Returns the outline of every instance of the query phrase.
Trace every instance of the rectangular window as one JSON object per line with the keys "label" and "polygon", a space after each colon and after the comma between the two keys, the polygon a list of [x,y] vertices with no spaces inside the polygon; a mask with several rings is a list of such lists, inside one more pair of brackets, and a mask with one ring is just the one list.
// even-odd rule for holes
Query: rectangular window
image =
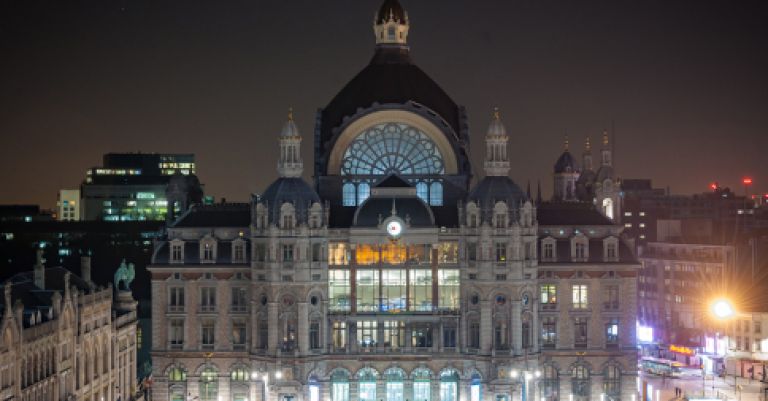
{"label": "rectangular window", "polygon": [[605,331],[606,339],[606,345],[610,347],[618,345],[618,338],[619,322],[618,318],[611,318],[606,324],[606,333]]}
{"label": "rectangular window", "polygon": [[347,270],[329,270],[329,294],[330,302],[329,309],[333,311],[350,311],[350,272]]}
{"label": "rectangular window", "polygon": [[496,243],[495,246],[495,260],[498,262],[502,262],[506,261],[506,244],[504,243]]}
{"label": "rectangular window", "polygon": [[458,263],[458,243],[454,241],[444,241],[439,243],[438,248],[438,263],[443,264],[451,264]]}
{"label": "rectangular window", "polygon": [[268,326],[268,322],[265,318],[258,321],[258,342],[257,347],[261,349],[266,349],[268,345],[268,332],[269,334]]}
{"label": "rectangular window", "polygon": [[398,244],[390,243],[391,244],[382,245],[381,250],[381,262],[386,264],[397,265],[401,264],[405,262],[407,253],[406,250],[406,246]]}
{"label": "rectangular window", "polygon": [[605,287],[605,291],[604,296],[605,296],[604,303],[604,310],[619,310],[619,285],[609,285]]}
{"label": "rectangular window", "polygon": [[380,256],[379,247],[376,245],[371,245],[361,244],[357,246],[355,253],[356,257],[356,263],[359,265],[367,265],[378,264],[380,260]]}
{"label": "rectangular window", "polygon": [[540,294],[541,294],[540,298],[542,306],[542,309],[554,309],[557,304],[557,286],[554,284],[545,284],[540,286],[541,291]]}
{"label": "rectangular window", "polygon": [[309,328],[309,343],[310,349],[321,349],[320,336],[320,323],[317,321],[311,321]]}
{"label": "rectangular window", "polygon": [[475,243],[468,243],[467,246],[467,259],[470,261],[476,261],[477,259],[477,244]]}
{"label": "rectangular window", "polygon": [[507,279],[507,275],[505,274],[497,274],[496,277],[496,281],[506,281]]}
{"label": "rectangular window", "polygon": [[588,319],[585,317],[575,317],[574,320],[574,347],[579,348],[584,348],[587,346],[588,324]]}
{"label": "rectangular window", "polygon": [[247,329],[246,322],[242,320],[234,320],[232,323],[232,344],[235,349],[243,349],[246,344],[246,331]]}
{"label": "rectangular window", "polygon": [[315,262],[320,262],[322,259],[322,244],[318,243],[314,243],[316,244],[312,244],[312,261]]}
{"label": "rectangular window", "polygon": [[204,244],[203,253],[203,260],[206,261],[213,261],[214,259],[213,252],[213,248],[210,243],[206,243]]}
{"label": "rectangular window", "polygon": [[169,334],[170,348],[177,349],[183,348],[184,340],[184,319],[171,319],[169,327]]}
{"label": "rectangular window", "polygon": [[200,290],[200,297],[201,305],[200,310],[203,312],[214,312],[216,309],[216,287],[201,287]]}
{"label": "rectangular window", "polygon": [[346,243],[330,243],[328,253],[328,265],[348,265],[350,260],[350,249]]}
{"label": "rectangular window", "polygon": [[358,341],[360,346],[365,348],[368,347],[374,347],[377,342],[377,321],[357,321],[357,327]]}
{"label": "rectangular window", "polygon": [[438,296],[439,298],[438,305],[441,310],[458,310],[459,306],[460,292],[460,274],[458,269],[440,269],[438,272]]}
{"label": "rectangular window", "polygon": [[401,321],[384,321],[384,346],[393,349],[397,349],[401,348],[405,346],[405,323]]}
{"label": "rectangular window", "polygon": [[617,257],[617,245],[613,243],[609,243],[611,244],[607,244],[607,248],[606,253],[607,258],[611,260],[615,260]]}
{"label": "rectangular window", "polygon": [[432,312],[432,270],[420,269],[409,270],[409,275],[410,292],[409,296],[410,300],[410,310],[420,312]]}
{"label": "rectangular window", "polygon": [[572,285],[572,307],[575,309],[586,309],[588,306],[588,285]]}
{"label": "rectangular window", "polygon": [[349,392],[349,383],[345,381],[346,382],[337,382],[333,381],[332,384],[332,401],[350,401]]}
{"label": "rectangular window", "polygon": [[379,275],[379,271],[375,270],[358,270],[356,279],[357,299],[357,312],[377,312],[379,309],[380,294]]}
{"label": "rectangular window", "polygon": [[414,380],[413,385],[413,401],[427,401],[431,400],[430,391],[430,382],[428,378],[426,379],[418,379]]}
{"label": "rectangular window", "polygon": [[557,338],[556,321],[557,323],[556,317],[542,317],[542,347],[554,348],[556,344]]}
{"label": "rectangular window", "polygon": [[264,244],[255,244],[254,247],[254,256],[253,254],[254,261],[261,262],[267,261],[266,260],[266,245]]}
{"label": "rectangular window", "polygon": [[443,347],[452,348],[456,347],[456,327],[444,326],[443,329]]}
{"label": "rectangular window", "polygon": [[480,325],[478,321],[473,321],[469,324],[468,343],[468,347],[471,348],[478,349],[479,347],[480,329]]}
{"label": "rectangular window", "polygon": [[247,292],[246,288],[242,287],[232,287],[231,302],[232,300],[231,309],[234,312],[245,312],[247,308]]}
{"label": "rectangular window", "polygon": [[244,245],[240,243],[234,245],[234,254],[233,258],[235,262],[241,262],[245,260],[244,247]]}
{"label": "rectangular window", "polygon": [[293,261],[294,259],[294,246],[291,244],[286,244],[282,245],[282,260],[288,262]]}
{"label": "rectangular window", "polygon": [[201,347],[205,349],[211,349],[214,347],[215,339],[215,322],[212,320],[204,320],[201,324]]}
{"label": "rectangular window", "polygon": [[761,334],[761,326],[762,326],[760,321],[755,321],[753,324],[755,334]]}
{"label": "rectangular window", "polygon": [[398,312],[406,310],[406,287],[407,275],[406,270],[397,269],[389,270],[390,269],[381,271],[382,277],[382,285],[381,312]]}
{"label": "rectangular window", "polygon": [[170,287],[169,290],[169,312],[183,312],[185,303],[184,287]]}
{"label": "rectangular window", "polygon": [[580,242],[575,244],[575,257],[578,259],[585,259],[586,257],[586,245]]}
{"label": "rectangular window", "polygon": [[332,344],[335,349],[339,350],[345,348],[347,343],[347,322],[342,322],[337,321],[333,323],[332,340]]}
{"label": "rectangular window", "polygon": [[555,257],[554,256],[554,244],[552,243],[544,243],[543,246],[543,259],[546,261],[554,261]]}
{"label": "rectangular window", "polygon": [[415,325],[412,329],[412,347],[419,348],[427,348],[432,347],[432,327],[429,325]]}

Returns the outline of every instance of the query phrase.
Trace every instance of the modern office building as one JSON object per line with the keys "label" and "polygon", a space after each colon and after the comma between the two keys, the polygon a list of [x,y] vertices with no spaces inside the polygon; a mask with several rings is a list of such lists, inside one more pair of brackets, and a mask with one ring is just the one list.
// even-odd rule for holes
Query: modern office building
{"label": "modern office building", "polygon": [[41,250],[37,251],[37,259],[32,272],[18,273],[3,283],[2,317],[0,321],[0,395],[4,399],[31,400],[65,400],[108,401],[144,399],[136,390],[137,359],[136,355],[137,327],[136,304],[129,289],[124,287],[114,290],[111,285],[99,287],[90,280],[90,257],[83,257],[83,276],[79,277],[60,267],[45,268]]}
{"label": "modern office building", "polygon": [[58,221],[80,221],[80,202],[81,198],[79,189],[63,189],[59,191],[57,202],[57,215],[56,217]]}
{"label": "modern office building", "polygon": [[497,110],[485,135],[484,177],[473,184],[468,149],[470,139],[465,111],[411,61],[407,40],[410,24],[408,16],[397,0],[385,0],[374,19],[376,48],[373,60],[318,113],[314,137],[314,184],[302,180],[301,134],[291,115],[279,135],[278,179],[248,203],[196,205],[176,219],[157,242],[149,269],[152,281],[153,400],[162,401],[322,401],[459,401],[636,399],[636,287],[639,265],[620,237],[623,227],[610,221],[590,202],[557,202],[537,204],[509,176],[512,164],[507,151],[509,137]]}
{"label": "modern office building", "polygon": [[[81,186],[81,215],[84,220],[127,221],[138,220],[166,220],[168,216],[169,202],[166,191],[171,181],[181,181],[185,187],[195,203],[200,203],[202,198],[202,188],[195,175],[196,167],[193,154],[176,154],[110,153],[103,156],[103,166],[88,169],[85,181]],[[178,213],[179,207],[171,203],[171,208],[176,208]]]}

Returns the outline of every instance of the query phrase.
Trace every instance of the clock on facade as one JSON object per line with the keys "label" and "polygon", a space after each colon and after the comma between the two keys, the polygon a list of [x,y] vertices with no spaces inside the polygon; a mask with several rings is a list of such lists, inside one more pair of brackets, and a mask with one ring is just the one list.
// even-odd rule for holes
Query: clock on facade
{"label": "clock on facade", "polygon": [[388,234],[392,237],[398,237],[402,232],[402,223],[396,220],[391,220],[393,221],[389,221],[386,225],[386,230]]}

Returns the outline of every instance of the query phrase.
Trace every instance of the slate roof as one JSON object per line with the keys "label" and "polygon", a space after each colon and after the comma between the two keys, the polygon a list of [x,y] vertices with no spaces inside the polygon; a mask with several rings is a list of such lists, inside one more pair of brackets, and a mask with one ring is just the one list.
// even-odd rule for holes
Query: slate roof
{"label": "slate roof", "polygon": [[573,262],[571,259],[571,245],[570,238],[557,238],[555,247],[556,251],[556,262],[543,262],[543,247],[538,247],[538,251],[539,265],[543,265],[555,263],[588,263],[592,264],[601,263],[609,263],[613,264],[620,263],[638,263],[637,260],[631,250],[624,241],[619,240],[619,262],[606,262],[603,258],[603,238],[590,238],[588,246],[588,260],[585,262]]}
{"label": "slate roof", "polygon": [[492,208],[497,201],[506,201],[509,208],[517,208],[520,202],[526,200],[527,196],[513,180],[506,176],[486,176],[480,181],[470,193],[467,201],[474,201],[482,208]]}
{"label": "slate roof", "polygon": [[434,227],[434,218],[429,206],[417,197],[383,197],[381,198],[369,198],[359,207],[354,220],[355,226],[364,227],[375,227],[379,225],[379,217],[383,220],[392,215],[393,201],[397,216],[406,221],[413,227]]}
{"label": "slate roof", "polygon": [[250,205],[247,203],[224,203],[226,204],[202,205],[195,205],[180,217],[170,226],[175,228],[196,227],[246,227],[250,225]]}
{"label": "slate roof", "polygon": [[[44,268],[45,280],[45,288],[41,289],[34,284],[34,271],[28,271],[15,274],[3,283],[3,286],[11,285],[11,298],[13,303],[20,301],[24,307],[24,326],[28,327],[30,315],[39,311],[43,321],[46,321],[49,310],[53,304],[52,300],[54,292],[59,292],[63,297],[65,290],[65,275],[70,272],[66,269],[62,267]],[[69,285],[74,286],[81,291],[89,290],[90,286],[81,278],[71,273]],[[4,310],[4,298],[0,296],[0,311]]]}
{"label": "slate roof", "polygon": [[[216,264],[232,264],[233,249],[232,241],[217,240]],[[184,241],[184,264],[200,264],[200,245],[199,241]],[[170,246],[169,242],[163,242],[157,246],[152,259],[152,264],[166,264],[170,263]],[[243,238],[245,241],[245,260],[248,261],[251,259],[251,247],[247,238]],[[240,264],[246,264],[249,262],[237,263]]]}
{"label": "slate roof", "polygon": [[401,22],[405,22],[406,16],[404,9],[401,5],[398,0],[385,0],[378,11],[376,15],[376,22],[379,23],[385,22],[389,19],[390,15],[396,20],[400,20]]}
{"label": "slate roof", "polygon": [[537,209],[537,219],[540,226],[587,226],[614,225],[613,222],[603,215],[591,204],[586,203],[564,202],[546,202],[539,205]]}
{"label": "slate roof", "polygon": [[557,173],[563,173],[568,171],[572,172],[576,172],[576,163],[573,157],[569,151],[565,150],[561,155],[556,162],[554,166],[554,171],[557,175]]}
{"label": "slate roof", "polygon": [[272,183],[259,198],[260,203],[266,203],[268,207],[268,221],[271,223],[278,222],[280,217],[280,208],[283,203],[291,203],[295,209],[298,223],[308,221],[308,210],[312,203],[320,202],[320,198],[317,194],[302,178],[294,177],[281,177]]}

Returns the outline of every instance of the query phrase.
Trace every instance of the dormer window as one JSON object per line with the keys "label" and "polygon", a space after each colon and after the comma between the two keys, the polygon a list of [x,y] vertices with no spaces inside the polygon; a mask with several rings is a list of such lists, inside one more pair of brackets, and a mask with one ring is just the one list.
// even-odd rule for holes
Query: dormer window
{"label": "dormer window", "polygon": [[505,202],[497,202],[494,207],[494,212],[493,223],[496,228],[506,228],[507,224],[507,210]]}
{"label": "dormer window", "polygon": [[215,262],[216,258],[216,242],[213,238],[208,237],[201,239],[200,246],[200,254],[199,256],[202,263],[210,263]]}
{"label": "dormer window", "polygon": [[209,242],[204,244],[203,256],[203,260],[206,261],[212,261],[213,259],[213,250]]}
{"label": "dormer window", "polygon": [[588,247],[589,241],[587,237],[582,234],[579,234],[571,238],[571,257],[574,262],[586,262],[589,257]]}
{"label": "dormer window", "polygon": [[542,262],[556,262],[556,239],[549,237],[542,240]]}
{"label": "dormer window", "polygon": [[184,245],[183,241],[177,239],[170,242],[170,263],[184,263]]}
{"label": "dormer window", "polygon": [[616,262],[619,260],[618,251],[618,239],[615,237],[609,237],[604,239],[603,243],[604,249],[603,257],[605,262]]}
{"label": "dormer window", "polygon": [[281,229],[291,229],[295,227],[295,211],[294,206],[288,203],[284,203],[281,208]]}
{"label": "dormer window", "polygon": [[396,32],[395,27],[389,27],[388,30],[388,39],[394,40],[396,37]]}
{"label": "dormer window", "polygon": [[240,239],[233,241],[232,245],[233,249],[232,256],[233,254],[232,261],[234,263],[245,263],[245,242]]}

